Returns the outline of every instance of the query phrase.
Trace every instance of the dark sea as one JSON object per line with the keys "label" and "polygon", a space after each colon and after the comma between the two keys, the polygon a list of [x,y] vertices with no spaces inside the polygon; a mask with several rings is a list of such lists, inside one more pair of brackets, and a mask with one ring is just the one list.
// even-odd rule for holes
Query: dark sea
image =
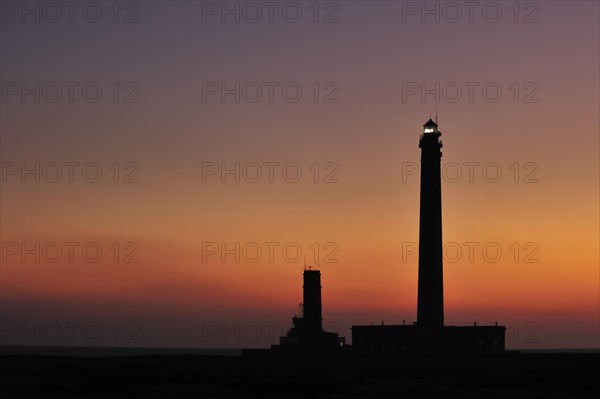
{"label": "dark sea", "polygon": [[241,356],[241,349],[201,348],[155,348],[133,347],[70,346],[6,346],[0,345],[0,356],[15,355],[59,356],[92,357],[136,356],[155,355],[188,355],[211,356]]}
{"label": "dark sea", "polygon": [[[132,356],[163,355],[186,355],[209,356],[240,356],[242,350],[238,348],[167,348],[145,347],[114,347],[92,346],[44,346],[40,345],[22,346],[16,346],[0,345],[0,356],[17,355],[54,356],[97,357]],[[514,350],[524,353],[539,354],[562,353],[600,353],[600,348],[559,348],[537,349],[526,349],[510,348],[509,350]]]}

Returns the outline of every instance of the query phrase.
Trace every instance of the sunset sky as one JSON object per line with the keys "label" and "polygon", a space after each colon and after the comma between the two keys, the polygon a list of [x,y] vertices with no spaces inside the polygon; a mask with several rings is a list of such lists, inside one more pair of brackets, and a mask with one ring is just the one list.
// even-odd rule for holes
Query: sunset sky
{"label": "sunset sky", "polygon": [[[306,262],[322,271],[324,326],[351,339],[351,325],[412,322],[416,319],[419,203],[419,138],[424,123],[437,112],[443,143],[443,214],[445,323],[498,323],[507,326],[507,348],[587,348],[600,346],[599,213],[600,7],[597,1],[480,2],[469,21],[469,8],[444,6],[444,2],[356,1],[280,3],[271,16],[261,1],[261,19],[243,2],[154,1],[122,2],[116,15],[111,1],[94,3],[102,13],[97,23],[81,1],[70,22],[66,8],[57,22],[56,9],[43,9],[43,2],[28,2],[33,14],[23,14],[21,2],[2,2],[0,43],[1,117],[0,153],[2,164],[1,204],[0,344],[47,344],[215,347],[267,347],[286,331],[302,297],[302,271]],[[239,18],[222,12],[223,7],[239,11]],[[68,335],[68,323],[75,323],[73,340]]]}

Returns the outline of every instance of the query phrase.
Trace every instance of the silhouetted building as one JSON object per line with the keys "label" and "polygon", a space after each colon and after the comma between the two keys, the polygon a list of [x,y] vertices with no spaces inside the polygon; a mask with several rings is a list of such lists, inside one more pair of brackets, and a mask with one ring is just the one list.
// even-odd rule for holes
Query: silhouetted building
{"label": "silhouetted building", "polygon": [[415,325],[388,325],[352,326],[352,353],[373,353],[388,354],[411,353],[484,353],[505,352],[505,327],[496,325],[482,326],[444,326],[437,328],[427,328]]}
{"label": "silhouetted building", "polygon": [[496,325],[490,326],[444,326],[443,289],[443,259],[441,189],[441,141],[437,123],[430,119],[424,125],[424,132],[420,137],[419,146],[421,150],[421,168],[418,289],[417,322],[411,325],[386,325],[352,326],[352,351],[360,353],[428,353],[503,352],[505,348],[505,327]]}
{"label": "silhouetted building", "polygon": [[324,331],[322,327],[321,280],[321,275],[319,270],[309,270],[304,270],[303,279],[304,279],[303,292],[303,303],[300,307],[301,314],[297,315],[292,318],[293,326],[288,332],[286,336],[280,337],[280,345],[272,345],[272,349],[279,350],[337,350],[343,347],[345,343],[345,338],[341,337],[336,333]]}

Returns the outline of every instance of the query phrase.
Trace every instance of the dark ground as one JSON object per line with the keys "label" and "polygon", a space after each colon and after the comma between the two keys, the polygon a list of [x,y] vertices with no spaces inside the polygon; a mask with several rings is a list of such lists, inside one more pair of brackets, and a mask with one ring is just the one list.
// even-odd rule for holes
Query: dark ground
{"label": "dark ground", "polygon": [[470,397],[493,398],[596,398],[600,389],[600,354],[506,354],[502,355],[458,356],[417,356],[389,358],[370,358],[352,357],[311,359],[222,357],[218,356],[164,355],[95,358],[48,356],[0,356],[0,398],[247,398],[251,397],[266,398],[461,398]]}

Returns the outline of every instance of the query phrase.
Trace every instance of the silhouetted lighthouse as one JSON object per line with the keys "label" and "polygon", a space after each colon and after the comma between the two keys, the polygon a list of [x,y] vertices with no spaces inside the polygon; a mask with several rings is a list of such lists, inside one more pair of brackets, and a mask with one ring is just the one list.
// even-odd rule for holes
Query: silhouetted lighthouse
{"label": "silhouetted lighthouse", "polygon": [[322,332],[322,314],[321,291],[321,275],[319,270],[312,270],[304,270],[303,279],[303,321],[305,329],[309,333],[318,333]]}
{"label": "silhouetted lighthouse", "polygon": [[419,232],[419,262],[418,287],[417,323],[397,325],[392,324],[352,326],[352,351],[356,353],[377,353],[381,354],[404,353],[499,353],[505,352],[505,335],[506,327],[497,325],[473,326],[444,326],[443,285],[442,213],[441,200],[441,141],[437,123],[429,119],[424,126],[424,131],[420,138],[419,146],[421,150],[420,221]]}
{"label": "silhouetted lighthouse", "polygon": [[322,327],[321,274],[319,270],[313,270],[309,269],[304,271],[303,278],[303,294],[302,315],[292,317],[293,327],[289,329],[286,335],[280,338],[280,345],[272,345],[272,349],[281,350],[290,350],[305,354],[314,351],[337,351],[344,348],[345,342],[345,338],[339,336],[337,333],[324,331]]}
{"label": "silhouetted lighthouse", "polygon": [[424,133],[420,136],[421,160],[420,215],[419,238],[418,304],[417,309],[417,325],[423,327],[442,328],[444,324],[443,293],[442,225],[441,192],[441,177],[440,168],[442,143],[439,139],[441,132],[439,132],[437,123],[429,119],[424,126]]}

